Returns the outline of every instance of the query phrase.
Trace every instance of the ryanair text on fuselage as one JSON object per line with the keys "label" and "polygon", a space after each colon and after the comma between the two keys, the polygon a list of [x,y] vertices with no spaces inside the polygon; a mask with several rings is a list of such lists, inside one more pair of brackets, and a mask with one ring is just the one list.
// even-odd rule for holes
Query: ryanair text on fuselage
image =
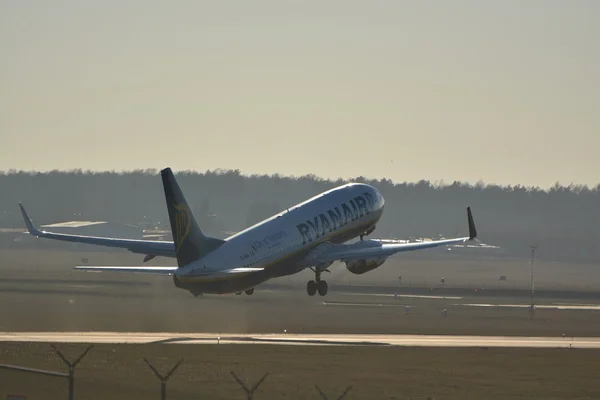
{"label": "ryanair text on fuselage", "polygon": [[373,209],[375,201],[371,193],[366,192],[327,211],[326,213],[320,213],[304,223],[298,224],[297,228],[302,237],[304,245],[326,234],[342,227],[350,222],[370,213]]}

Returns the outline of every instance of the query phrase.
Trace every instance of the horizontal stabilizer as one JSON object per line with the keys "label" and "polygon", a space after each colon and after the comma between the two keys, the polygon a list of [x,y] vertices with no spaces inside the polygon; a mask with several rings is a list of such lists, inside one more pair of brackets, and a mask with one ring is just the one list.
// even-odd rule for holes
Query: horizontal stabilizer
{"label": "horizontal stabilizer", "polygon": [[238,267],[240,268],[236,268],[220,270],[203,269],[198,271],[192,271],[190,274],[186,274],[187,277],[207,277],[228,276],[236,274],[243,274],[254,273],[259,272],[264,270],[264,268],[242,267]]}
{"label": "horizontal stabilizer", "polygon": [[231,274],[240,273],[257,272],[262,271],[265,269],[263,268],[241,267],[239,268],[227,269],[219,272],[221,272]]}
{"label": "horizontal stabilizer", "polygon": [[177,270],[177,266],[150,266],[146,267],[128,266],[75,266],[74,269],[76,270],[93,271],[100,272],[105,271],[118,272],[141,273],[151,274],[166,275],[171,275]]}

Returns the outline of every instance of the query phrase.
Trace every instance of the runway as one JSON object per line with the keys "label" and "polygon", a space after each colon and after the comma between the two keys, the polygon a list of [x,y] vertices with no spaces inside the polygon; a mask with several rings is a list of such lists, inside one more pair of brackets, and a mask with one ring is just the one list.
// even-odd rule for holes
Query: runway
{"label": "runway", "polygon": [[[600,305],[590,304],[567,304],[562,303],[558,304],[543,305],[545,304],[534,305],[536,309],[546,309],[569,310],[581,310],[596,311],[600,311]],[[453,306],[472,307],[497,307],[520,308],[530,308],[532,305],[524,304],[452,304]]]}
{"label": "runway", "polygon": [[591,349],[600,348],[600,337],[581,337],[577,338],[547,337],[512,337],[490,336],[418,335],[321,335],[282,333],[278,334],[234,334],[200,333],[100,332],[2,332],[0,336],[0,341],[7,342],[87,343],[102,344],[145,344],[152,343],[175,344],[247,344],[312,345],[365,346],[402,346],[425,347],[495,347],[540,348],[568,348]]}

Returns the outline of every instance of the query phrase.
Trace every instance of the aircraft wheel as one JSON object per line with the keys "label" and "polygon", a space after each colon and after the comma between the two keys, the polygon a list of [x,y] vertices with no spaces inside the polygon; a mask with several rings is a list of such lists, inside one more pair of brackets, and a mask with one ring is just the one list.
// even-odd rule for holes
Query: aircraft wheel
{"label": "aircraft wheel", "polygon": [[252,295],[254,292],[254,288],[252,288],[247,290],[244,292],[248,295]]}
{"label": "aircraft wheel", "polygon": [[241,295],[243,293],[241,292],[238,292],[234,294],[238,295]]}
{"label": "aircraft wheel", "polygon": [[318,284],[318,291],[320,296],[324,296],[327,294],[328,290],[328,286],[326,281],[320,281],[316,284]]}
{"label": "aircraft wheel", "polygon": [[312,281],[308,281],[307,286],[307,292],[309,296],[313,296],[316,294],[317,288],[317,284],[315,281],[311,280]]}

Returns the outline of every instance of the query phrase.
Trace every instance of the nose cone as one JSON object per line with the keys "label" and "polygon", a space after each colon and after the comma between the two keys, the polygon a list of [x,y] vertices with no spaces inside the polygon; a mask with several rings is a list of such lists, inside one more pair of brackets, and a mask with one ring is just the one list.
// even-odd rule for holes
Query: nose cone
{"label": "nose cone", "polygon": [[368,194],[373,203],[372,207],[374,211],[380,210],[384,207],[385,201],[381,193],[374,187],[370,185],[361,183],[356,185],[359,189],[361,193]]}
{"label": "nose cone", "polygon": [[383,208],[385,204],[385,200],[383,196],[377,189],[373,188],[375,199],[375,208],[378,209],[378,210]]}
{"label": "nose cone", "polygon": [[370,186],[370,193],[372,196],[374,200],[374,204],[373,206],[374,210],[378,211],[382,209],[384,207],[385,201],[383,197],[379,191],[375,188]]}

